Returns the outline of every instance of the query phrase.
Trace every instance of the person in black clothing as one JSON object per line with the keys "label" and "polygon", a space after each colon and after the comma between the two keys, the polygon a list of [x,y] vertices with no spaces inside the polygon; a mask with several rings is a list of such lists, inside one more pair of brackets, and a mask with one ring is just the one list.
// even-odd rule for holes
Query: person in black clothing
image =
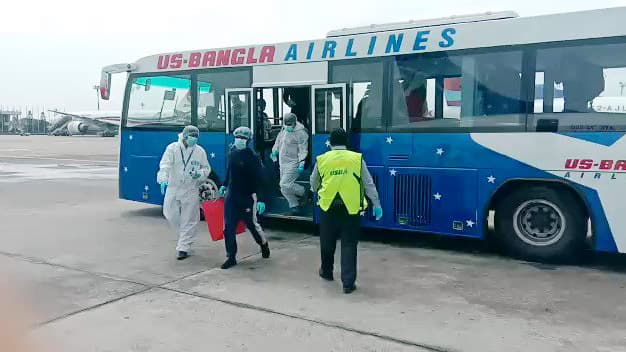
{"label": "person in black clothing", "polygon": [[220,268],[228,269],[236,265],[237,244],[236,239],[236,228],[239,221],[243,220],[256,241],[260,245],[263,258],[269,258],[270,254],[269,245],[263,230],[256,217],[265,211],[265,203],[260,200],[263,183],[262,163],[257,155],[246,146],[251,137],[251,130],[247,127],[239,127],[233,133],[235,140],[234,145],[229,152],[227,166],[226,178],[220,190],[220,194],[225,195],[224,216],[224,235],[227,259]]}
{"label": "person in black clothing", "polygon": [[284,88],[283,95],[283,102],[291,108],[290,112],[295,114],[297,117],[299,122],[305,126],[308,130],[310,128],[309,117],[311,108],[310,101],[310,88],[304,87],[291,87],[287,88]]}

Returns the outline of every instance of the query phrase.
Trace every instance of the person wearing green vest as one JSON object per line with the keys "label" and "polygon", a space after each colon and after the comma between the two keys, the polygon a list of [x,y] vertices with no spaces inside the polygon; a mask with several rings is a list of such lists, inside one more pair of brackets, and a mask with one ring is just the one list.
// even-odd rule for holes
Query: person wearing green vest
{"label": "person wearing green vest", "polygon": [[365,211],[368,205],[366,197],[373,203],[373,213],[377,221],[381,219],[383,214],[377,190],[361,154],[347,150],[348,138],[346,131],[340,128],[331,132],[330,137],[331,150],[317,157],[317,162],[310,177],[311,191],[318,193],[318,204],[321,208],[320,227],[321,267],[318,274],[325,280],[332,281],[333,277],[334,256],[337,239],[341,238],[341,276],[344,293],[348,294],[353,292],[356,288],[355,284],[357,271],[357,247],[360,234],[360,227],[361,213]]}

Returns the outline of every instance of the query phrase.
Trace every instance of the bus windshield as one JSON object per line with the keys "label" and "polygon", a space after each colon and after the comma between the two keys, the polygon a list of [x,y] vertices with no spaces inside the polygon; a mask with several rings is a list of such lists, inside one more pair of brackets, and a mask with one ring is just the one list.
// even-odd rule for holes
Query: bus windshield
{"label": "bus windshield", "polygon": [[[131,84],[126,117],[124,123],[123,127],[174,127],[177,129],[181,126],[191,124],[191,79],[189,75],[166,76],[144,76],[131,78]],[[209,89],[208,86],[203,89]]]}

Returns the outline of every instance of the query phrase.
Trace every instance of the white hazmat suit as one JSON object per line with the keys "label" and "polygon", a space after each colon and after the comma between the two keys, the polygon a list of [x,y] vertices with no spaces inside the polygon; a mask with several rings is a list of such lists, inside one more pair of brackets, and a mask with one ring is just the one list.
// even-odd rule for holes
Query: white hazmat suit
{"label": "white hazmat suit", "polygon": [[[198,145],[186,147],[183,141],[185,137],[181,133],[178,141],[168,145],[161,159],[157,176],[158,184],[167,183],[163,209],[163,214],[173,228],[178,234],[178,241],[176,251],[189,252],[194,240],[198,223],[200,219],[199,206],[200,206],[199,189],[200,185],[208,179],[211,170],[205,150]],[[194,179],[192,175],[199,173],[199,177]]]}
{"label": "white hazmat suit", "polygon": [[302,162],[302,166],[308,154],[308,133],[305,127],[299,122],[297,122],[292,132],[287,131],[285,126],[277,136],[272,152],[278,154],[280,171],[280,186],[281,192],[288,202],[290,208],[296,208],[299,204],[299,197],[303,196],[305,192],[305,188],[295,182],[299,176],[298,167]]}

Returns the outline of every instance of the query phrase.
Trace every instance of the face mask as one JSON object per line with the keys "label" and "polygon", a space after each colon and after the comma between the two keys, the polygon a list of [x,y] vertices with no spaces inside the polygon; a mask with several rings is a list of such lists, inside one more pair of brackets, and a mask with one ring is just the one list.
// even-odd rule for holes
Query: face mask
{"label": "face mask", "polygon": [[239,138],[236,138],[234,142],[234,144],[235,148],[241,150],[241,149],[245,149],[247,145],[247,140]]}
{"label": "face mask", "polygon": [[199,138],[190,136],[188,137],[187,138],[187,142],[189,147],[192,147],[196,145]]}
{"label": "face mask", "polygon": [[287,132],[294,132],[295,128],[296,127],[290,126],[288,126],[285,128]]}

